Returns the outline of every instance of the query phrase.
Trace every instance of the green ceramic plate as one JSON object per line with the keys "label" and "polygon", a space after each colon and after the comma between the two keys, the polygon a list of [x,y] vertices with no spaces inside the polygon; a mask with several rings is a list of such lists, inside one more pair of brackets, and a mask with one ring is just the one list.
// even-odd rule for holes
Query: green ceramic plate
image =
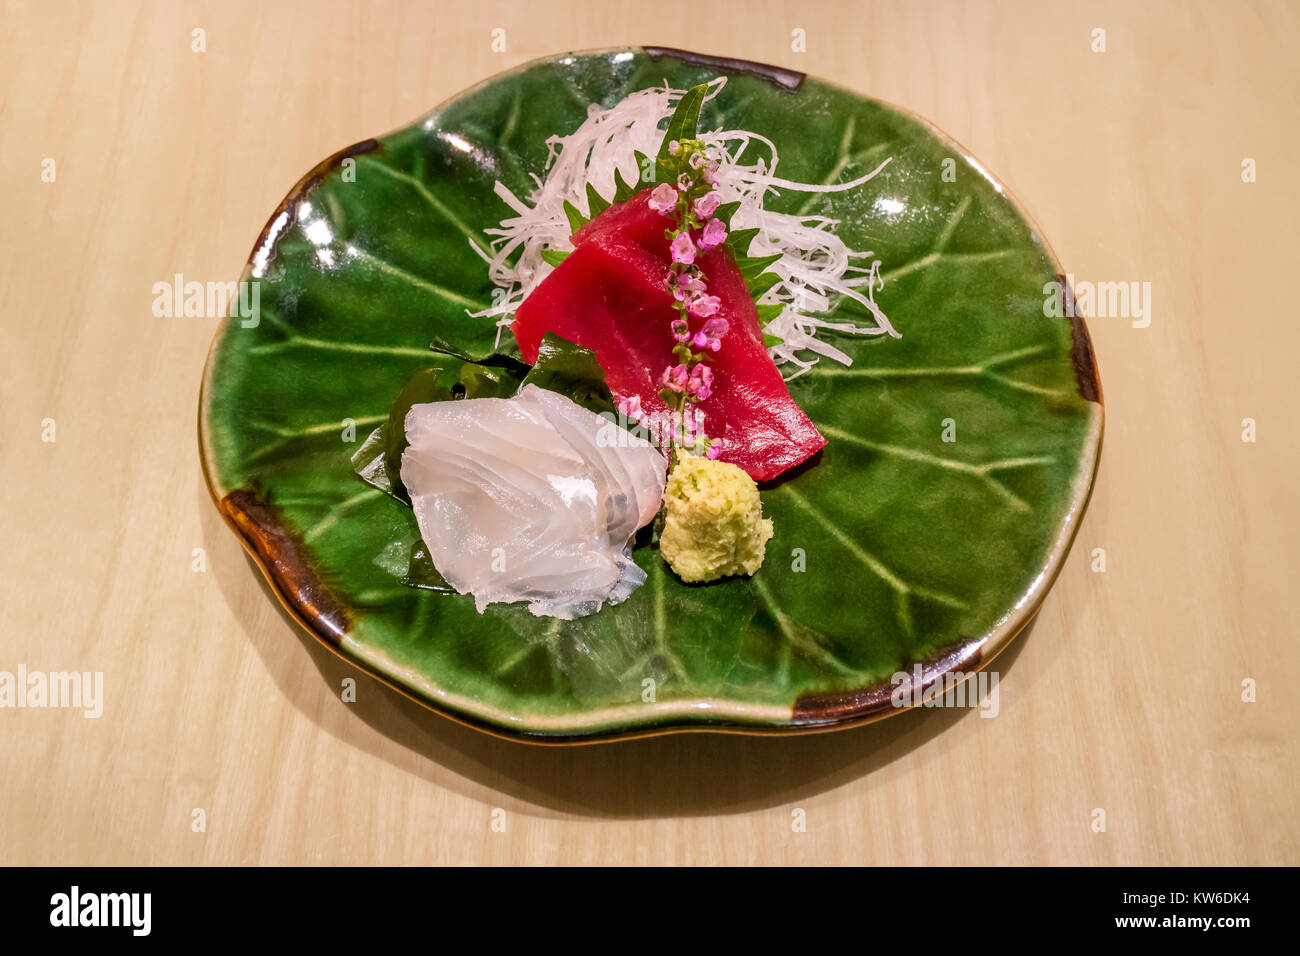
{"label": "green ceramic plate", "polygon": [[[539,60],[480,84],[403,129],[350,147],[318,164],[281,202],[256,243],[244,278],[258,284],[260,323],[227,320],[208,358],[200,405],[200,438],[206,477],[217,504],[291,612],[328,646],[369,673],[447,716],[493,732],[537,742],[578,742],[688,729],[790,733],[847,726],[891,714],[891,675],[921,665],[927,683],[949,672],[971,673],[998,653],[1033,616],[1064,560],[1092,487],[1102,431],[1101,389],[1083,322],[1044,316],[1045,289],[1062,271],[1027,216],[980,164],[936,128],[897,108],[786,70],[674,51],[630,48]],[[625,603],[572,623],[532,617],[522,605],[494,606],[479,616],[470,598],[409,589],[398,583],[418,531],[411,511],[356,478],[349,459],[412,372],[432,364],[427,347],[436,335],[470,351],[492,346],[494,326],[465,314],[488,303],[493,287],[471,245],[506,212],[492,190],[498,178],[522,196],[547,157],[546,138],[579,126],[591,101],[610,106],[629,92],[664,81],[682,89],[724,73],[725,92],[706,106],[700,127],[737,126],[757,131],[779,144],[782,175],[814,182],[850,180],[892,157],[883,174],[849,194],[780,196],[775,208],[833,215],[850,246],[875,250],[887,283],[877,297],[903,338],[835,340],[856,359],[849,369],[825,363],[792,383],[792,394],[830,440],[817,460],[763,495],[777,532],[756,577],[685,587],[648,548],[636,553],[650,580]]]}

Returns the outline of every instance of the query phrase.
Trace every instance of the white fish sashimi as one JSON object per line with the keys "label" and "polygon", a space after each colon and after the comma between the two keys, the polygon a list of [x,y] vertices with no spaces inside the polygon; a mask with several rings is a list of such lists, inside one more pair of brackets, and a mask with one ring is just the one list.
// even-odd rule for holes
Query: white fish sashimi
{"label": "white fish sashimi", "polygon": [[[594,485],[584,494],[557,490],[546,476],[581,473],[582,459],[556,439],[545,419],[505,399],[482,399],[471,402],[433,403],[407,415],[407,434],[411,445],[403,459],[403,474],[421,530],[435,565],[460,593],[473,593],[480,610],[492,601],[520,599],[514,594],[519,581],[550,574],[559,580],[550,583],[584,595],[607,591],[617,577],[601,554],[590,554],[586,543],[600,534]],[[572,531],[566,538],[553,533],[556,523]]]}
{"label": "white fish sashimi", "polygon": [[[621,547],[635,531],[649,522],[658,511],[662,496],[664,467],[662,455],[645,453],[654,450],[648,441],[623,429],[557,393],[529,385],[518,396],[520,402],[538,409],[574,449],[590,462],[599,482],[606,490],[607,517],[611,542]],[[620,449],[635,453],[619,454]]]}
{"label": "white fish sashimi", "polygon": [[658,512],[666,480],[666,459],[648,442],[620,429],[619,441],[606,440],[614,424],[559,394],[529,384],[514,398],[465,399],[412,406],[404,424],[409,445],[403,455],[401,477],[410,495],[420,532],[438,572],[461,594],[472,594],[480,614],[490,603],[527,601],[533,614],[572,619],[625,599],[646,580],[644,572],[631,560],[630,539]]}

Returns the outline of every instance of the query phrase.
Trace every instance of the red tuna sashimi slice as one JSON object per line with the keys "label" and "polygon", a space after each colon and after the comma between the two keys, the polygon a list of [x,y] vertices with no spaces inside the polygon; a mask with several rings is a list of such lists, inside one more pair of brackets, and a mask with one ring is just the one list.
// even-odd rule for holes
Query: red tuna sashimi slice
{"label": "red tuna sashimi slice", "polygon": [[646,413],[667,411],[658,393],[658,376],[663,368],[675,363],[668,326],[673,316],[671,296],[663,285],[664,263],[627,238],[613,231],[579,247],[531,293],[517,311],[512,329],[525,361],[535,362],[542,338],[548,331],[593,350],[605,373],[610,390],[619,395],[639,396]]}
{"label": "red tuna sashimi slice", "polygon": [[[644,190],[625,202],[613,205],[584,225],[571,239],[575,247],[600,234],[612,231],[632,240],[666,262],[662,267],[666,275],[669,241],[667,231],[672,222],[648,206],[650,190]],[[743,305],[740,300],[749,296],[748,289],[730,253],[723,247],[697,254],[697,262],[708,278],[710,294],[720,294],[714,285],[731,282],[737,305]],[[739,319],[747,332],[761,345],[763,335],[756,307],[741,307],[726,316],[734,328]]]}
{"label": "red tuna sashimi slice", "polygon": [[674,225],[672,220],[651,209],[648,204],[651,190],[644,190],[624,202],[612,205],[585,224],[573,235],[571,240],[575,248],[596,235],[614,229],[657,255],[667,258],[669,239],[665,232]]}
{"label": "red tuna sashimi slice", "polygon": [[[669,328],[678,311],[664,281],[668,271],[667,258],[646,247],[667,247],[662,233],[668,221],[644,207],[644,194],[604,212],[575,238],[576,250],[534,290],[518,310],[512,328],[525,360],[535,361],[541,339],[548,330],[593,350],[615,394],[640,397],[643,417],[654,429],[669,413],[658,392],[662,370],[676,363]],[[698,261],[708,278],[709,292],[722,300],[719,313],[732,326],[719,351],[709,355],[715,378],[713,396],[697,405],[709,437],[718,439],[719,459],[737,464],[758,481],[770,480],[812,456],[826,441],[792,398],[764,346],[756,308],[741,273],[725,248],[704,253]]]}

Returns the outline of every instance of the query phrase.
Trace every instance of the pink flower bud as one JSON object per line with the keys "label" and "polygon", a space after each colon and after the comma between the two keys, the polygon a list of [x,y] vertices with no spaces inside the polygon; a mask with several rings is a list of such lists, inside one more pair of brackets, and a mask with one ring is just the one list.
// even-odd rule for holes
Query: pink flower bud
{"label": "pink flower bud", "polygon": [[729,329],[729,323],[725,318],[715,317],[708,319],[694,336],[693,343],[698,349],[708,349],[715,352],[719,350],[721,345],[721,340],[727,333]]}
{"label": "pink flower bud", "polygon": [[679,363],[675,366],[664,371],[660,379],[660,385],[675,391],[680,392],[685,389],[689,380],[689,373],[685,366]]}
{"label": "pink flower bud", "polygon": [[687,307],[691,314],[702,318],[706,318],[715,314],[721,306],[720,298],[716,296],[697,294],[688,301]]}
{"label": "pink flower bud", "polygon": [[719,245],[727,238],[727,229],[721,221],[715,218],[708,221],[705,225],[699,241],[700,249],[710,249]]}
{"label": "pink flower bud", "polygon": [[675,298],[680,302],[699,292],[703,292],[706,287],[704,283],[689,272],[684,272],[676,278],[676,283],[673,289]]}
{"label": "pink flower bud", "polygon": [[696,248],[689,235],[683,231],[669,244],[673,262],[689,265],[695,261]]}
{"label": "pink flower bud", "polygon": [[641,401],[639,395],[619,397],[617,406],[618,410],[623,417],[629,419],[639,419],[642,415]]}
{"label": "pink flower bud", "polygon": [[714,376],[712,371],[707,365],[698,364],[691,371],[686,386],[687,392],[692,395],[699,401],[705,401],[711,396]]}
{"label": "pink flower bud", "polygon": [[675,209],[677,201],[677,192],[670,184],[660,184],[650,193],[648,204],[650,208],[661,215],[668,215]]}
{"label": "pink flower bud", "polygon": [[702,219],[706,220],[710,218],[719,206],[721,201],[720,194],[714,190],[695,200],[694,207],[696,214]]}

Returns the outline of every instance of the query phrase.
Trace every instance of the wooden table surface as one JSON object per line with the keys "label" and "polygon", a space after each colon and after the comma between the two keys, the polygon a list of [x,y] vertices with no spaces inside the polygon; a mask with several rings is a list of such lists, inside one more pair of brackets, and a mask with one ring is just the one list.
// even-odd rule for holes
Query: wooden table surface
{"label": "wooden table surface", "polygon": [[[234,2],[82,3],[45,0],[5,4],[0,44],[1,222],[0,671],[102,671],[103,716],[28,707],[0,709],[0,863],[1041,863],[1300,864],[1297,627],[1284,608],[1300,589],[1296,372],[1300,327],[1293,310],[1300,154],[1300,5],[1288,3],[1129,3],[747,2],[689,3],[298,3]],[[1091,321],[1108,411],[1099,484],[1073,551],[1033,628],[998,660],[1000,712],[991,720],[968,708],[914,712],[854,731],[786,740],[691,734],[573,750],[539,749],[497,740],[438,718],[361,676],[356,704],[340,701],[340,682],[352,673],[285,618],[208,500],[197,459],[195,415],[199,377],[216,320],[153,317],[153,284],[179,273],[202,281],[235,279],[267,214],[302,173],[337,148],[402,125],[465,86],[539,55],[641,42],[700,49],[801,69],[923,114],[965,144],[1023,200],[1078,280],[1151,282],[1150,326],[1115,317]],[[491,50],[493,28],[505,30],[506,52]],[[805,30],[806,52],[792,50],[792,30]],[[1243,442],[1243,419],[1254,419],[1257,440]],[[206,52],[192,51],[194,28],[203,28]]]}

